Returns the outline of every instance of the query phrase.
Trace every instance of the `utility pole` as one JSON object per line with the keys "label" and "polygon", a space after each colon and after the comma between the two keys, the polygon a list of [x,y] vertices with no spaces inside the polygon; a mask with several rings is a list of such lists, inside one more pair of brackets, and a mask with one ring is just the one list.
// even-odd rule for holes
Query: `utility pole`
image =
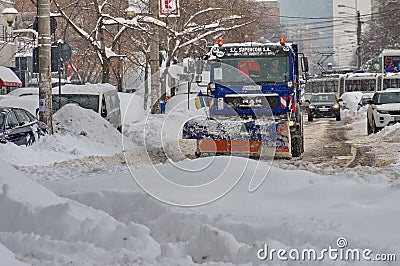
{"label": "utility pole", "polygon": [[[151,114],[160,114],[160,79],[159,68],[160,70],[159,63],[159,30],[157,25],[153,25],[153,34],[150,38],[150,58],[151,80],[151,93],[150,91],[151,99]],[[158,0],[149,0],[150,10],[151,13],[155,19],[158,19]]]}
{"label": "utility pole", "polygon": [[38,0],[37,4],[38,28],[38,46],[39,68],[39,120],[47,124],[51,133],[53,133],[52,118],[52,98],[51,75],[51,41],[50,18],[50,0]]}
{"label": "utility pole", "polygon": [[360,15],[360,11],[358,10],[356,10],[356,18],[357,32],[356,30],[357,38],[357,52],[356,50],[357,56],[357,68],[360,69],[362,64],[361,46],[361,24],[362,24]]}

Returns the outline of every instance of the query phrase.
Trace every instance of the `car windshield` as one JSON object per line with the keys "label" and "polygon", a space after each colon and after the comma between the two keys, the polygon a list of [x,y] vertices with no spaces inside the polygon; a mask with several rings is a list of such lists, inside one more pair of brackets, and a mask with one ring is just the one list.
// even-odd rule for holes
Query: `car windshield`
{"label": "car windshield", "polygon": [[386,92],[378,94],[377,99],[377,104],[383,104],[396,103],[400,103],[400,91],[398,92]]}
{"label": "car windshield", "polygon": [[311,102],[336,102],[336,96],[333,94],[322,94],[320,95],[313,95],[311,99]]}
{"label": "car windshield", "polygon": [[[63,94],[61,95],[61,99],[60,101],[61,107],[67,104],[76,104],[86,109],[90,109],[96,112],[98,112],[99,106],[99,96],[97,95],[75,94]],[[59,104],[59,95],[55,94],[53,94],[52,98],[52,102],[53,112],[55,112],[59,110],[60,109]]]}

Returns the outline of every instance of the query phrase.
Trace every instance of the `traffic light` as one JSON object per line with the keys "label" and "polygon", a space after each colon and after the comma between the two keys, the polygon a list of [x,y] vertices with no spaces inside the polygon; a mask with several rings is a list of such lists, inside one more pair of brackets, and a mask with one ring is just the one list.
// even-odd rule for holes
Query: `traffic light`
{"label": "traffic light", "polygon": [[[58,70],[58,64],[59,54],[59,50],[57,46],[51,46],[51,72],[57,72]],[[37,47],[36,46],[33,50],[33,73],[39,73],[39,48]]]}

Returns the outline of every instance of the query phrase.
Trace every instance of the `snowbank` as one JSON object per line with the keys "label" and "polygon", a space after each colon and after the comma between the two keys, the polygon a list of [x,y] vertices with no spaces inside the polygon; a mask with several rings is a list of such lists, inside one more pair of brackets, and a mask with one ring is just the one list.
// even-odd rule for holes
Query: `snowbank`
{"label": "snowbank", "polygon": [[[0,213],[8,214],[0,219],[0,232],[16,232],[16,235],[0,233],[0,240],[3,244],[13,246],[16,241],[26,240],[30,242],[44,242],[46,246],[52,246],[50,251],[43,253],[44,249],[35,248],[38,252],[34,254],[36,259],[46,260],[51,259],[57,261],[52,252],[56,248],[60,253],[62,246],[71,246],[75,243],[86,248],[89,246],[104,249],[110,252],[118,252],[123,251],[124,256],[128,255],[131,259],[139,258],[145,260],[154,260],[160,253],[159,244],[153,240],[147,227],[131,222],[125,224],[117,221],[106,213],[67,199],[59,197],[25,176],[0,160],[0,167],[2,171],[0,175],[0,186],[3,190],[0,194]],[[19,246],[13,251],[24,257],[24,251]],[[62,254],[63,263],[67,263],[68,254]]]}
{"label": "snowbank", "polygon": [[0,145],[0,152],[9,155],[1,159],[11,164],[24,166],[31,165],[47,165],[67,160],[82,158],[89,156],[109,156],[123,152],[123,147],[128,150],[136,146],[128,139],[123,139],[123,135],[119,132],[107,121],[94,111],[82,108],[76,105],[69,104],[64,106],[57,112],[53,115],[53,125],[55,133],[41,138],[31,146],[17,146],[11,143],[4,145]]}

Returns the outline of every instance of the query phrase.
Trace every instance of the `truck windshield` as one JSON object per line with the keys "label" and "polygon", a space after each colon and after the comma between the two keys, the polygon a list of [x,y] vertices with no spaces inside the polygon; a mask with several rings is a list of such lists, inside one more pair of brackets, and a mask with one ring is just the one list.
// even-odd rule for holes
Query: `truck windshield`
{"label": "truck windshield", "polygon": [[219,83],[238,84],[254,83],[258,84],[273,83],[273,84],[280,83],[286,83],[289,79],[289,72],[290,64],[288,56],[272,56],[270,57],[246,57],[224,58],[219,61],[223,64],[214,67],[214,80]]}
{"label": "truck windshield", "polygon": [[[62,94],[61,97],[61,107],[67,104],[76,104],[86,109],[90,109],[96,112],[100,111],[99,110],[99,97],[98,95],[76,94]],[[52,98],[52,102],[53,112],[55,112],[59,110],[59,95],[53,93]]]}

